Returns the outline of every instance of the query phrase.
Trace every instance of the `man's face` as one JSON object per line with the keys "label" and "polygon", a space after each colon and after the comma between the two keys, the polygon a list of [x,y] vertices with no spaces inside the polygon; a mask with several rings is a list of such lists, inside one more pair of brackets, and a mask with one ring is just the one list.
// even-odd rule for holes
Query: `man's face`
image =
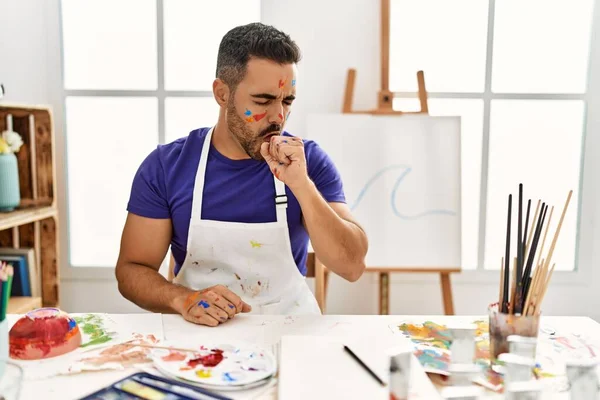
{"label": "man's face", "polygon": [[249,156],[257,160],[264,160],[259,150],[262,143],[270,140],[271,136],[280,135],[289,116],[296,91],[296,66],[292,64],[280,65],[272,61],[253,58],[248,62],[246,76],[238,85],[234,95],[230,97],[227,107],[226,119],[229,130]]}

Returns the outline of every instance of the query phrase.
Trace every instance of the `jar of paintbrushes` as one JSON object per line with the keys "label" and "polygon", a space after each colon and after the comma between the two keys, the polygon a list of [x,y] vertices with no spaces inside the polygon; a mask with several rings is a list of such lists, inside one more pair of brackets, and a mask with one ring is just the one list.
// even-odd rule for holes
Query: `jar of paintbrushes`
{"label": "jar of paintbrushes", "polygon": [[[512,193],[508,197],[508,205],[505,254],[501,261],[499,294],[498,301],[488,306],[490,343],[490,356],[492,364],[497,361],[500,354],[509,352],[509,336],[525,338],[538,338],[541,305],[548,288],[555,266],[550,267],[552,258],[573,191],[569,192],[563,209],[547,253],[543,253],[554,209],[545,203],[539,200],[533,217],[530,222],[531,200],[528,201],[525,214],[523,204],[523,185],[519,184],[516,238],[511,239],[512,207]],[[511,254],[512,249],[516,249],[516,255]],[[511,243],[515,243],[516,247],[511,248]],[[535,357],[535,348],[532,355]]]}

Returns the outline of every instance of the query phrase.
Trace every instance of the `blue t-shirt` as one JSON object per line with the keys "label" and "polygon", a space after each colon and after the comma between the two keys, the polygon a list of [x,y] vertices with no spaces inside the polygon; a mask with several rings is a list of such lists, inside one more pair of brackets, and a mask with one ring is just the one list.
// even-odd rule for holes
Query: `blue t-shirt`
{"label": "blue t-shirt", "polygon": [[[127,211],[145,217],[172,220],[173,231],[171,250],[176,262],[175,273],[179,271],[187,253],[187,243],[194,185],[205,136],[211,128],[201,128],[193,131],[187,136],[165,145],[160,145],[143,161],[134,178]],[[232,160],[219,153],[211,143],[208,155],[202,210],[202,219],[248,223],[263,223],[276,221],[275,190],[273,175],[266,163],[252,159]],[[339,173],[329,156],[314,141],[304,140],[308,174],[326,201],[331,202],[346,202]],[[308,235],[302,223],[302,214],[298,201],[286,186],[286,193],[288,197],[287,218],[293,256],[300,272],[305,276],[308,239]],[[285,136],[292,136],[285,131]]]}

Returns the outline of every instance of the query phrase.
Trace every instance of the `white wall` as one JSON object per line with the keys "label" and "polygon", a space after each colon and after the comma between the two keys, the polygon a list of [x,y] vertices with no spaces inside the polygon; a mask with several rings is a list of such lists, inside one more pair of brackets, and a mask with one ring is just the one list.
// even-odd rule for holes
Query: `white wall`
{"label": "white wall", "polygon": [[[299,67],[298,97],[288,127],[295,134],[304,135],[306,114],[313,112],[338,112],[341,107],[347,68],[354,67],[358,70],[354,107],[360,109],[375,108],[379,81],[379,17],[378,2],[371,0],[334,0],[324,1],[262,0],[262,20],[288,32],[299,44],[305,56]],[[9,101],[49,103],[59,111],[55,118],[58,135],[62,124],[60,93],[60,71],[58,45],[58,0],[11,0],[0,2],[0,82],[6,83]],[[592,42],[589,90],[592,96],[588,106],[588,121],[583,178],[579,265],[583,276],[573,280],[564,274],[555,275],[544,304],[544,313],[548,315],[588,315],[600,320],[600,295],[600,277],[593,269],[600,261],[600,205],[598,193],[600,186],[599,164],[596,160],[600,157],[600,27],[600,6],[595,12],[596,28]],[[61,288],[62,307],[68,311],[132,312],[140,309],[120,297],[114,280],[63,280]],[[397,275],[392,278],[391,297],[392,314],[439,314],[443,313],[441,296],[437,277],[416,275]],[[328,314],[369,314],[377,312],[377,286],[373,275],[366,275],[358,282],[351,285],[332,275],[328,303]],[[497,294],[497,273],[493,278],[463,274],[454,278],[455,311],[459,314],[485,314],[485,305]],[[64,193],[64,176],[59,176],[59,193]],[[64,138],[57,137],[57,148],[64,148]],[[64,168],[61,163],[63,153],[59,153],[59,171]],[[33,21],[26,29],[21,21]],[[41,51],[46,46],[48,52]]]}

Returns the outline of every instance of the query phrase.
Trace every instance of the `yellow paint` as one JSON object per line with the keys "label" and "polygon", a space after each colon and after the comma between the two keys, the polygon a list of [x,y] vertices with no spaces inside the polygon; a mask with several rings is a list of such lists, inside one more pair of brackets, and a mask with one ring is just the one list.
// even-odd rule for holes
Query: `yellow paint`
{"label": "yellow paint", "polygon": [[250,240],[250,245],[251,243],[252,248],[260,248],[264,245],[260,243],[253,240]]}
{"label": "yellow paint", "polygon": [[196,375],[201,378],[210,378],[211,376],[211,372],[210,370],[206,370],[202,369],[197,371],[196,370]]}

